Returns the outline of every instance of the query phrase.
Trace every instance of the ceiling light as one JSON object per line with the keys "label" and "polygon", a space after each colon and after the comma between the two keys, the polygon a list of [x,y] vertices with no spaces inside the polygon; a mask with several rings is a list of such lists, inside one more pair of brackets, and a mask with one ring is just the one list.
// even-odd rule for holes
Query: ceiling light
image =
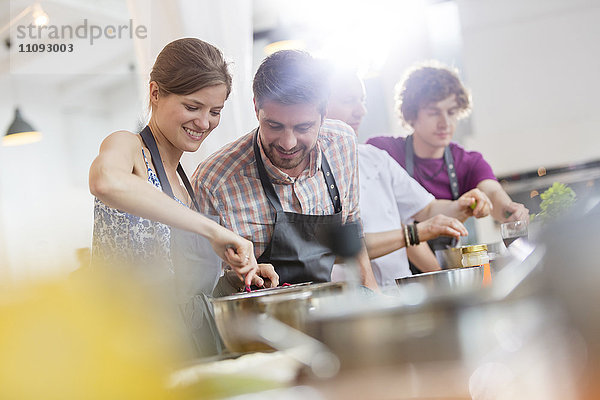
{"label": "ceiling light", "polygon": [[40,132],[35,130],[29,123],[24,120],[18,108],[16,107],[14,119],[2,140],[2,146],[14,146],[36,142],[41,140],[42,136]]}

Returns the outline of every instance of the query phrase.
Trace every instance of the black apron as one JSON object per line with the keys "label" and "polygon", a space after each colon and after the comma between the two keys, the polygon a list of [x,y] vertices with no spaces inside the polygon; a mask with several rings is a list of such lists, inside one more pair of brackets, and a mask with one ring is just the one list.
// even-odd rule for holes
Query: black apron
{"label": "black apron", "polygon": [[[183,338],[192,354],[187,354],[193,358],[219,354],[225,348],[216,328],[212,306],[207,295],[212,293],[221,273],[221,262],[219,257],[215,254],[209,241],[200,235],[192,232],[170,227],[171,258],[173,263],[175,298],[185,327],[181,328]],[[150,152],[157,176],[161,184],[162,191],[174,199],[172,190],[165,172],[160,154],[150,129],[147,125],[139,135]],[[193,207],[198,211],[199,207],[195,199],[192,187],[180,163],[176,169],[193,203]],[[218,221],[218,217],[206,216],[208,218]]]}
{"label": "black apron", "polygon": [[338,188],[325,155],[321,152],[321,170],[327,184],[329,195],[334,207],[334,215],[308,215],[284,211],[263,163],[258,143],[258,129],[254,138],[254,153],[261,182],[264,191],[272,208],[276,213],[271,240],[264,251],[258,259],[258,263],[271,263],[278,274],[281,283],[326,282],[331,280],[331,271],[335,260],[335,256],[327,245],[329,233],[334,231],[342,225],[342,207]]}
{"label": "black apron", "polygon": [[[446,146],[444,150],[444,163],[445,163],[449,179],[452,196],[452,200],[457,200],[459,197],[459,187],[454,165],[454,160],[449,146]],[[457,247],[458,241],[452,237],[440,236],[427,242],[434,254],[436,250],[444,250],[450,247]],[[412,177],[414,177],[414,155],[413,136],[409,135],[406,139],[405,148],[405,163],[407,173]],[[413,274],[422,272],[409,261],[409,266]]]}

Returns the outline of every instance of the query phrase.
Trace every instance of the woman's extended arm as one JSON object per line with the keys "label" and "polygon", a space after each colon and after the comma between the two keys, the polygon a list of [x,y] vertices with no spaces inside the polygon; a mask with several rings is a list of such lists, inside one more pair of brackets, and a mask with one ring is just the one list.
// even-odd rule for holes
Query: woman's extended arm
{"label": "woman's extended arm", "polygon": [[244,275],[249,285],[257,268],[252,243],[191,209],[182,206],[163,192],[150,185],[145,178],[146,170],[141,154],[141,142],[137,136],[129,132],[120,131],[112,134],[103,141],[99,154],[90,167],[89,184],[91,193],[109,206],[141,217],[161,222],[171,226],[200,234],[210,241],[215,252],[239,274]]}

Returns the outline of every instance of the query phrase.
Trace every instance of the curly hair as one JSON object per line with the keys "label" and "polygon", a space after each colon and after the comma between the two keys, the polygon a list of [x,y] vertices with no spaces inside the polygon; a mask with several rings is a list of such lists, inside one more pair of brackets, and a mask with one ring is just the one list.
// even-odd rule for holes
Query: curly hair
{"label": "curly hair", "polygon": [[462,118],[468,115],[471,110],[471,96],[468,90],[464,87],[459,78],[457,70],[446,66],[438,62],[433,61],[417,65],[409,69],[397,86],[396,91],[396,107],[403,122],[406,126],[410,126],[412,121],[416,120],[419,109],[429,104],[438,102],[443,100],[454,94],[459,108],[458,118]]}
{"label": "curly hair", "polygon": [[329,93],[329,72],[325,63],[312,57],[309,53],[297,50],[281,50],[270,55],[262,62],[255,75],[253,82],[254,98],[259,109],[268,101],[273,101],[283,104],[315,104],[322,115],[325,114]]}

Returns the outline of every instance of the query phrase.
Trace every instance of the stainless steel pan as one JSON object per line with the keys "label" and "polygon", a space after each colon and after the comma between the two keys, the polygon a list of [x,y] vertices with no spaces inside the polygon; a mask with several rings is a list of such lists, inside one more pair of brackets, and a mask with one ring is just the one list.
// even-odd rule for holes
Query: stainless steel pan
{"label": "stainless steel pan", "polygon": [[321,300],[325,297],[341,293],[347,285],[342,282],[329,282],[325,283],[306,283],[267,289],[263,289],[248,293],[242,293],[224,297],[216,298],[212,300],[217,327],[228,350],[234,352],[262,351],[271,350],[273,347],[255,339],[250,339],[239,325],[240,320],[247,321],[248,318],[259,318],[266,315],[274,318],[300,331],[304,330],[304,324],[309,312],[319,309]]}
{"label": "stainless steel pan", "polygon": [[418,283],[424,287],[428,293],[441,293],[478,289],[482,287],[483,279],[483,267],[462,267],[464,268],[450,269],[420,274],[402,278],[396,279],[396,282],[400,289],[404,286],[415,283]]}

